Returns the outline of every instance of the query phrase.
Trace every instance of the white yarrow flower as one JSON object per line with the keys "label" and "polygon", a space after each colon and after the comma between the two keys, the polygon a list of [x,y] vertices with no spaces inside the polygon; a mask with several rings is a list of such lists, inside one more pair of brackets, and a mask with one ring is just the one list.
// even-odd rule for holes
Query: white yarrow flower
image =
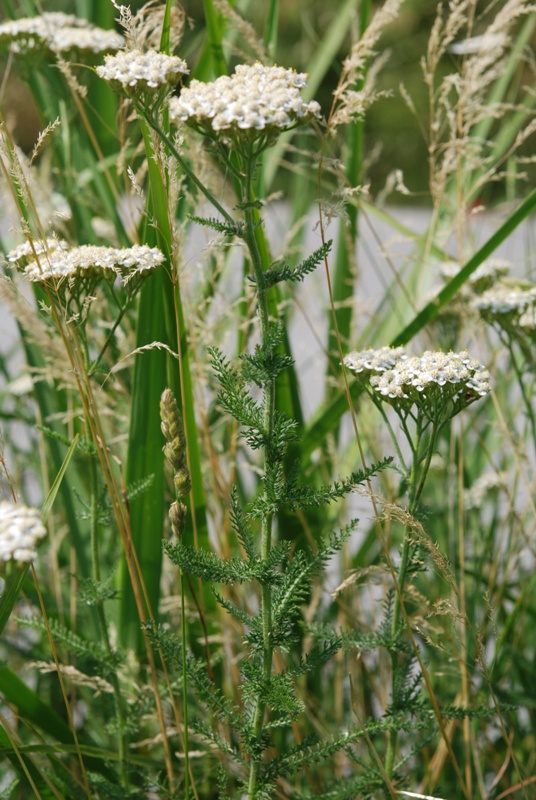
{"label": "white yarrow flower", "polygon": [[409,412],[413,417],[412,406],[416,406],[420,415],[437,425],[441,425],[475,400],[488,394],[490,390],[490,375],[483,365],[469,356],[468,351],[444,353],[440,351],[427,351],[421,356],[408,356],[403,347],[395,348],[384,347],[378,350],[368,350],[350,353],[344,360],[346,366],[357,374],[359,380],[369,384],[373,396],[391,403],[405,417]]}
{"label": "white yarrow flower", "polygon": [[[488,259],[478,266],[468,279],[466,285],[472,289],[475,293],[479,294],[494,285],[498,281],[509,274],[511,267],[510,262],[502,259]],[[460,271],[462,267],[456,262],[447,262],[440,267],[441,276],[447,281],[455,277]]]}
{"label": "white yarrow flower", "polygon": [[36,17],[6,21],[0,25],[0,46],[9,46],[10,50],[18,55],[46,50],[55,54],[62,55],[73,52],[85,52],[97,54],[119,50],[125,42],[122,36],[114,31],[101,29],[74,15],[57,12],[46,12]]}
{"label": "white yarrow flower", "polygon": [[532,286],[528,288],[520,286],[509,286],[505,284],[500,284],[488,290],[484,294],[473,301],[474,306],[485,318],[492,319],[503,317],[506,315],[520,315],[536,303],[536,286]]}
{"label": "white yarrow flower", "polygon": [[186,122],[206,133],[224,131],[262,131],[274,133],[321,116],[319,103],[314,102],[306,103],[298,91],[306,85],[307,76],[294,70],[276,66],[270,67],[257,63],[253,65],[238,65],[233,76],[221,76],[209,84],[193,79],[188,88],[183,89],[179,97],[171,99],[169,104],[170,120]]}
{"label": "white yarrow flower", "polygon": [[508,486],[508,477],[507,473],[501,472],[487,472],[482,475],[472,484],[470,488],[464,490],[463,494],[464,500],[464,507],[467,509],[475,509],[479,510],[485,501],[487,495],[494,491],[506,491]]}
{"label": "white yarrow flower", "polygon": [[[30,281],[41,282],[53,279],[85,277],[89,274],[101,273],[104,277],[113,278],[119,275],[126,284],[133,276],[148,273],[154,270],[164,262],[164,256],[158,248],[151,248],[145,245],[135,245],[130,248],[118,248],[83,245],[79,247],[68,248],[58,247],[37,261],[31,261],[24,269],[24,273]],[[12,260],[10,253],[7,260]]]}
{"label": "white yarrow flower", "polygon": [[128,50],[120,52],[113,56],[106,56],[104,65],[95,68],[98,76],[109,82],[112,88],[119,93],[131,96],[139,92],[152,93],[163,88],[170,88],[176,85],[184,75],[188,74],[189,70],[185,61],[179,57],[153,51]]}
{"label": "white yarrow flower", "polygon": [[490,391],[490,375],[483,365],[470,357],[467,351],[456,353],[448,353],[427,351],[421,356],[402,359],[396,363],[392,369],[370,378],[370,384],[373,390],[390,399],[404,398],[431,412],[438,397],[444,402],[452,399],[458,407],[454,413],[477,397],[484,396]]}
{"label": "white yarrow flower", "polygon": [[34,508],[29,508],[23,505],[16,505],[6,501],[0,501],[0,565],[12,561],[20,565],[28,564],[37,558],[37,546],[46,535],[46,530],[41,521],[40,512]]}

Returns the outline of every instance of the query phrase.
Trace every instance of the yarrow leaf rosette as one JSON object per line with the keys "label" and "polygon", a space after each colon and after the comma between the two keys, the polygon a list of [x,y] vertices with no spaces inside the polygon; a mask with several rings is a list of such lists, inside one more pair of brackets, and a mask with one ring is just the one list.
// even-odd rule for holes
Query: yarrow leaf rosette
{"label": "yarrow leaf rosette", "polygon": [[320,105],[314,101],[306,103],[300,95],[300,89],[306,85],[307,76],[294,70],[276,66],[267,66],[257,63],[252,65],[238,65],[233,76],[221,76],[209,84],[193,79],[188,88],[183,89],[179,97],[170,99],[169,108],[171,121],[184,122],[211,138],[223,131],[235,146],[246,138],[263,141],[263,147],[267,147],[281,131],[321,118]]}

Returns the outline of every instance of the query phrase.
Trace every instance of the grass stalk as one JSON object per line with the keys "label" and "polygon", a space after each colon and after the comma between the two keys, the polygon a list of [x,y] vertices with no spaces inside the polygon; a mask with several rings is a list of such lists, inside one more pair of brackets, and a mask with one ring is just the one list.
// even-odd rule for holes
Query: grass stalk
{"label": "grass stalk", "polygon": [[[91,542],[93,574],[97,592],[101,579],[99,548],[99,534],[98,477],[96,460],[94,454],[89,454],[89,461],[90,523],[91,529]],[[125,718],[123,707],[123,699],[119,679],[116,671],[111,671],[110,680],[113,688],[115,708],[118,725],[119,749],[118,753],[121,781],[122,787],[127,787],[128,783],[127,760],[127,742]],[[99,598],[96,602],[96,608],[99,622],[101,638],[105,649],[108,656],[112,656],[113,652],[110,640],[108,625],[105,613],[103,600]]]}

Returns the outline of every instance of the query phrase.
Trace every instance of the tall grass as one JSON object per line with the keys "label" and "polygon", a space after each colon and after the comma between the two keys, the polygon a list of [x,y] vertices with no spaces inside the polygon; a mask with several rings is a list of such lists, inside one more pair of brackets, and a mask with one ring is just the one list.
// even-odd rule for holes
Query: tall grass
{"label": "tall grass", "polygon": [[[349,0],[321,13],[323,29],[311,52],[305,13],[302,49],[286,39],[281,5],[210,0],[197,4],[195,25],[176,4],[155,0],[138,11],[98,0],[76,4],[78,16],[106,31],[114,28],[125,37],[120,52],[146,51],[184,58],[184,87],[232,74],[236,64],[275,63],[309,73],[301,92],[304,114],[281,125],[212,127],[209,120],[174,120],[183,89],[137,82],[126,88],[97,75],[105,54],[83,49],[81,27],[66,50],[54,36],[75,24],[30,1],[8,0],[0,32],[6,83],[13,74],[27,83],[44,130],[33,153],[22,153],[13,139],[10,107],[0,105],[3,211],[0,313],[16,330],[0,343],[1,554],[0,639],[0,796],[5,797],[331,798],[416,797],[482,798],[533,797],[535,708],[534,454],[536,427],[533,397],[536,292],[530,223],[536,204],[532,155],[534,10],[521,0],[481,6],[473,0],[438,5],[425,52],[414,54],[422,69],[421,93],[410,93],[383,44],[404,29],[415,9],[390,0],[379,6]],[[368,135],[368,113],[402,96],[428,167],[429,194],[416,195],[401,151],[384,188],[369,183],[376,145]],[[49,535],[37,551],[6,549],[22,528],[26,506],[38,506]],[[305,337],[315,342],[315,383],[298,366]],[[63,255],[84,261],[68,278],[45,277]],[[369,255],[364,231],[381,223],[393,232]],[[382,294],[370,295],[371,273],[379,263],[390,277]],[[524,238],[523,258],[508,266],[495,260]],[[401,223],[394,204],[398,198],[415,210],[415,226]],[[411,245],[409,255],[392,263],[389,250],[398,237]],[[330,101],[317,115],[311,102],[328,85]],[[22,31],[25,16],[42,20],[30,39]],[[289,49],[311,55],[301,63],[289,63]],[[417,230],[423,206],[427,230]],[[284,231],[272,232],[282,214]]]}

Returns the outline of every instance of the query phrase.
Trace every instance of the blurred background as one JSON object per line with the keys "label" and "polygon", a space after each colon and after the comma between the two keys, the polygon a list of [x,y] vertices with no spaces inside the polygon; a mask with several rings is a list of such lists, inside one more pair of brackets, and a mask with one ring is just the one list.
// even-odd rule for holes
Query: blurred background
{"label": "blurred background", "polygon": [[[404,164],[404,183],[410,195],[395,194],[389,201],[402,204],[425,205],[429,203],[428,180],[428,157],[426,135],[428,128],[428,91],[422,76],[421,59],[425,53],[430,32],[439,4],[428,0],[407,0],[402,6],[396,23],[387,29],[381,41],[381,52],[386,58],[378,77],[377,89],[389,94],[377,100],[367,112],[365,123],[366,182],[370,184],[373,198],[383,193],[388,175]],[[327,4],[321,0],[285,0],[280,9],[279,37],[275,61],[281,65],[305,71],[312,64],[320,42],[348,0],[335,0]],[[5,59],[0,65],[2,76],[0,102],[15,138],[24,150],[30,150],[42,125],[25,86],[12,75]],[[180,55],[187,58],[201,47],[203,34],[203,5],[201,0],[185,0],[183,6],[190,20]],[[317,95],[324,113],[329,114],[333,91],[338,81],[342,62],[355,39],[358,21],[356,12],[355,28],[350,30]],[[62,11],[91,18],[92,0],[42,0],[43,11]],[[235,8],[260,32],[264,29],[265,4],[248,1],[234,3]],[[487,207],[508,198],[508,186],[499,182],[489,186],[479,202]],[[512,93],[533,83],[531,58],[522,59]],[[505,4],[484,2],[477,6],[474,31],[475,35],[485,28],[487,10]],[[450,54],[442,60],[437,77],[460,69],[461,57]],[[534,156],[534,142],[530,139],[520,149],[519,154],[527,160]],[[8,0],[0,6],[0,20],[9,16],[6,9],[9,2],[13,8],[19,8],[15,0]],[[410,111],[400,91],[401,83],[412,99],[414,111]],[[527,164],[527,183],[533,184],[536,176],[533,165]],[[133,13],[144,4],[133,0],[130,4]],[[111,18],[118,15],[111,6]],[[490,132],[493,139],[496,128]]]}

